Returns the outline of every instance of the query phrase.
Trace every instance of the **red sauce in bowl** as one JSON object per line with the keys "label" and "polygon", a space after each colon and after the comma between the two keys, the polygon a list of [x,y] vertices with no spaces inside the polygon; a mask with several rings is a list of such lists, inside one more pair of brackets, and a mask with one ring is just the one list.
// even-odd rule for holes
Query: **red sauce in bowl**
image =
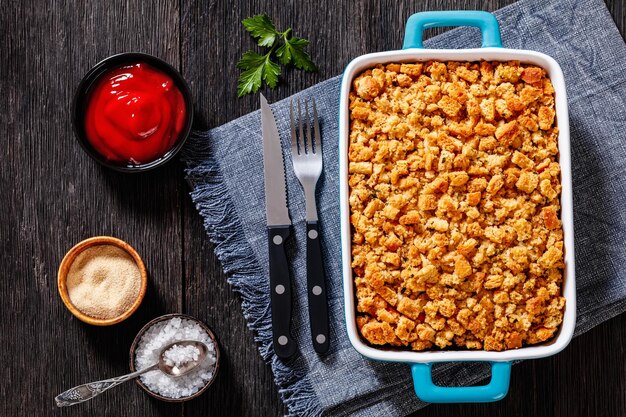
{"label": "red sauce in bowl", "polygon": [[185,127],[186,115],[186,107],[183,95],[169,75],[143,62],[110,69],[100,77],[93,87],[87,103],[84,126],[87,139],[94,149],[110,162],[122,165],[139,165],[152,162],[162,157],[174,147]]}

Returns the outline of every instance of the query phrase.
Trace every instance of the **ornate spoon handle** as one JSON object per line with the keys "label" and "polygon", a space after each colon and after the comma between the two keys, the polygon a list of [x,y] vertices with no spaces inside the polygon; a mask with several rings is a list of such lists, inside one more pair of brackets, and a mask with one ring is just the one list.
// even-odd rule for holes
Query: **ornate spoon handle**
{"label": "ornate spoon handle", "polygon": [[153,370],[158,369],[158,364],[154,364],[153,366],[122,376],[94,382],[83,384],[70,389],[58,395],[55,399],[56,405],[59,407],[66,407],[87,401],[99,395],[105,391],[142,374]]}

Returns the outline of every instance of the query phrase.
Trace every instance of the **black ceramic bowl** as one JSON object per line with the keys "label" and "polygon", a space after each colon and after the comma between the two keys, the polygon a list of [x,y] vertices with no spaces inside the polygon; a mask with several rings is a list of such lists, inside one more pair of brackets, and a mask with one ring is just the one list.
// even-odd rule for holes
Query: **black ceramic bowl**
{"label": "black ceramic bowl", "polygon": [[136,336],[130,348],[129,360],[129,364],[131,372],[136,372],[135,361],[136,351],[140,341],[148,329],[150,329],[153,325],[162,321],[169,320],[173,318],[178,318],[190,320],[195,322],[208,334],[214,345],[215,349],[215,357],[216,361],[212,379],[206,382],[206,384],[195,393],[190,396],[178,398],[174,398],[166,397],[152,391],[142,382],[140,378],[136,378],[135,381],[147,394],[162,401],[173,403],[178,403],[187,401],[196,398],[206,391],[214,382],[218,374],[220,362],[220,354],[219,345],[216,337],[212,330],[203,322],[191,316],[183,314],[166,314],[152,320],[142,327]]}
{"label": "black ceramic bowl", "polygon": [[[193,120],[193,102],[188,85],[176,69],[164,61],[148,54],[131,52],[117,54],[109,57],[96,64],[83,78],[79,84],[72,103],[72,121],[75,134],[81,146],[90,157],[102,165],[115,170],[128,173],[143,172],[160,166],[171,160],[182,148],[190,133]],[[185,125],[173,147],[161,157],[148,163],[135,165],[129,164],[124,165],[108,160],[95,150],[86,137],[84,122],[87,105],[92,89],[103,74],[111,69],[126,65],[133,64],[138,62],[144,62],[170,76],[183,96],[186,108]]]}

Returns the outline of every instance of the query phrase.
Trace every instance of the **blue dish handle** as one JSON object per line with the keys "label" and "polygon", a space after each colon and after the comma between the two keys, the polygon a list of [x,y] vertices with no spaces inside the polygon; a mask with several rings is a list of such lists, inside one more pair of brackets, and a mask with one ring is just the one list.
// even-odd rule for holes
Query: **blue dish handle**
{"label": "blue dish handle", "polygon": [[417,13],[410,16],[407,22],[405,33],[403,49],[416,48],[423,48],[423,30],[431,28],[449,26],[470,26],[479,28],[482,33],[482,47],[502,47],[499,25],[495,16],[489,12],[479,11],[463,11],[433,11]]}
{"label": "blue dish handle", "polygon": [[423,401],[433,403],[465,403],[492,402],[500,400],[506,396],[509,386],[512,362],[491,362],[492,374],[491,381],[486,385],[480,386],[458,387],[443,387],[435,385],[432,380],[432,363],[422,363],[412,364],[412,372],[415,394]]}

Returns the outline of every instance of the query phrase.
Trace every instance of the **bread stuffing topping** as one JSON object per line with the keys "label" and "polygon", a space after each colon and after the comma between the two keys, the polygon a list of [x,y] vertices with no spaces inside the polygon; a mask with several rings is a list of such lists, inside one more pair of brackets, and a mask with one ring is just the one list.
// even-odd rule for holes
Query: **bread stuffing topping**
{"label": "bread stuffing topping", "polygon": [[401,347],[417,351],[448,348],[499,351],[545,342],[554,336],[563,318],[565,300],[561,295],[564,264],[563,230],[560,218],[561,187],[554,91],[545,69],[515,61],[505,62],[429,62],[393,63],[366,70],[354,79],[350,95],[349,198],[352,233],[352,264],[357,306],[357,325],[363,338],[373,345]]}

